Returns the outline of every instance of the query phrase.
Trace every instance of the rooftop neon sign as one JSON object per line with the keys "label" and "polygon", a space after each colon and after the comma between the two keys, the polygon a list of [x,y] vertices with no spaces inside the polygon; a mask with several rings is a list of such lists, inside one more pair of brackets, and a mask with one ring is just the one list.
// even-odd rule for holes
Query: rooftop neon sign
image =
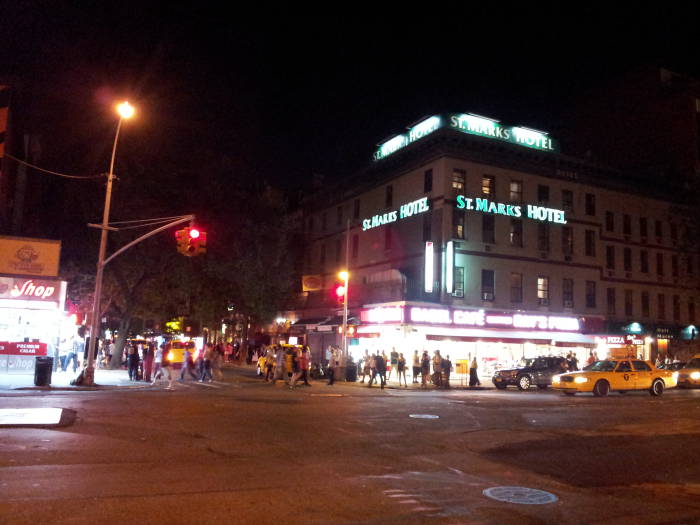
{"label": "rooftop neon sign", "polygon": [[539,150],[552,152],[558,150],[556,143],[546,132],[536,130],[520,126],[504,126],[497,120],[473,114],[451,114],[446,117],[436,115],[428,118],[409,128],[407,132],[396,136],[380,144],[374,155],[374,160],[380,160],[439,129],[445,127],[457,130],[464,133],[507,142],[521,146]]}

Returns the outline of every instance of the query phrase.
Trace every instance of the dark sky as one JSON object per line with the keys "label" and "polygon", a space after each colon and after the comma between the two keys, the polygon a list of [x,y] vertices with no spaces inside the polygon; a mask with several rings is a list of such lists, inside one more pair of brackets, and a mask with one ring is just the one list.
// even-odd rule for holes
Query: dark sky
{"label": "dark sky", "polygon": [[503,2],[490,9],[474,7],[455,12],[371,12],[325,18],[262,14],[247,18],[231,10],[124,2],[11,2],[2,3],[0,18],[0,76],[20,79],[33,104],[32,123],[47,137],[45,149],[59,152],[50,166],[81,171],[104,170],[113,122],[110,105],[117,97],[129,97],[138,108],[140,118],[129,124],[127,139],[149,145],[149,158],[199,155],[203,148],[235,157],[245,173],[292,187],[306,183],[312,173],[322,173],[329,179],[345,176],[369,163],[375,144],[421,117],[437,112],[472,111],[512,123],[553,130],[561,109],[587,89],[640,64],[659,63],[681,72],[698,75],[697,9],[595,10],[578,7],[557,11],[542,3],[528,3],[527,9],[509,10]]}

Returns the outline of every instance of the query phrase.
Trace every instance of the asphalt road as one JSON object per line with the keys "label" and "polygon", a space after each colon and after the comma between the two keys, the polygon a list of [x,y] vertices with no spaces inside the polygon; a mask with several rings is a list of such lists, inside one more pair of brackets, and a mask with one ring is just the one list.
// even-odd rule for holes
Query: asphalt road
{"label": "asphalt road", "polygon": [[[69,409],[66,426],[55,428],[0,428],[0,524],[77,523],[356,523],[379,524],[496,523],[500,524],[569,523],[593,524],[700,523],[700,391],[668,391],[659,399],[644,393],[614,394],[602,399],[589,396],[566,397],[550,391],[424,391],[380,390],[340,384],[328,387],[321,383],[291,391],[282,385],[264,384],[246,369],[225,370],[224,382],[177,385],[173,392],[150,387],[80,392],[13,392],[0,395],[0,408],[55,407]],[[489,499],[483,491],[500,486],[525,487],[554,493],[558,501],[544,504],[515,504]],[[430,415],[438,418],[415,418],[410,415]]]}

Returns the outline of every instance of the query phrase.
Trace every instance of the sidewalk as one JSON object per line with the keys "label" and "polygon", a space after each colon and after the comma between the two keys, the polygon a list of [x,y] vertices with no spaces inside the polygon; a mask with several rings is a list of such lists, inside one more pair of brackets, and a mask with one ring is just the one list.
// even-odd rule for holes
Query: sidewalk
{"label": "sidewalk", "polygon": [[51,380],[51,385],[46,387],[39,387],[34,385],[34,374],[0,374],[0,391],[23,390],[55,391],[58,390],[97,390],[119,388],[145,388],[149,386],[149,383],[142,381],[129,381],[127,370],[109,370],[97,369],[95,372],[95,386],[74,386],[69,383],[76,378],[78,374],[71,371],[67,372],[53,372]]}

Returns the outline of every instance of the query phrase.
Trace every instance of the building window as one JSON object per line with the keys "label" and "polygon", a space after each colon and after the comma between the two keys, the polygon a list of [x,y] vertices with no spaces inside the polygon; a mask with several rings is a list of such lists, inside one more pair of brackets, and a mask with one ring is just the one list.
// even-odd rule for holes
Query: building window
{"label": "building window", "polygon": [[678,272],[679,274],[678,267],[678,256],[676,255],[672,255],[671,260],[671,264],[672,276],[674,277],[678,277]]}
{"label": "building window", "polygon": [[539,185],[538,183],[537,190],[537,198],[538,202],[542,203],[546,203],[549,202],[549,186],[543,185]]}
{"label": "building window", "polygon": [[432,239],[432,212],[426,212],[423,217],[423,242],[426,242]]}
{"label": "building window", "polygon": [[549,278],[544,276],[539,276],[537,280],[537,293],[538,301],[540,305],[549,305]]}
{"label": "building window", "polygon": [[659,276],[663,276],[664,274],[663,258],[663,254],[659,252],[656,256],[657,275]]}
{"label": "building window", "polygon": [[586,281],[586,308],[596,308],[596,281]]}
{"label": "building window", "polygon": [[454,193],[458,194],[464,192],[465,188],[466,178],[466,171],[458,169],[454,169],[452,177],[452,186]]}
{"label": "building window", "polygon": [[640,253],[640,269],[642,273],[648,273],[649,271],[649,267],[648,252],[645,250],[641,250]]}
{"label": "building window", "polygon": [[614,232],[615,227],[614,212],[608,211],[606,211],[605,221],[605,225],[606,231],[610,232]]}
{"label": "building window", "polygon": [[510,224],[510,242],[511,246],[519,247],[523,247],[522,230],[522,221],[518,219],[511,219]]}
{"label": "building window", "polygon": [[659,243],[663,235],[662,223],[660,220],[656,220],[655,223],[655,236],[656,236]]}
{"label": "building window", "polygon": [[573,279],[569,278],[564,278],[562,282],[562,291],[563,307],[568,308],[573,308],[574,304],[574,290]]}
{"label": "building window", "polygon": [[677,224],[672,223],[671,225],[670,223],[670,234],[672,242],[675,246],[678,240],[678,228]]}
{"label": "building window", "polygon": [[663,320],[666,318],[665,309],[665,295],[659,292],[658,297],[658,316],[657,314],[658,319]]}
{"label": "building window", "polygon": [[485,175],[482,178],[482,192],[484,195],[488,195],[494,198],[496,193],[495,182],[495,176]]}
{"label": "building window", "polygon": [[320,249],[320,263],[321,267],[324,267],[326,262],[326,244],[322,242]]}
{"label": "building window", "polygon": [[335,261],[336,263],[340,263],[342,254],[342,243],[340,239],[335,240]]}
{"label": "building window", "polygon": [[691,296],[688,300],[688,320],[689,324],[695,324],[695,305],[694,300]]}
{"label": "building window", "polygon": [[522,273],[511,273],[510,279],[511,283],[511,295],[510,293],[512,303],[522,303],[522,297],[523,299],[522,290]]}
{"label": "building window", "polygon": [[457,297],[464,297],[464,267],[454,267],[454,290],[453,295]]}
{"label": "building window", "polygon": [[680,322],[680,313],[681,309],[680,302],[680,296],[676,295],[673,295],[672,298],[673,320],[678,323]]}
{"label": "building window", "polygon": [[608,245],[610,246],[606,246],[606,268],[610,270],[614,270],[615,268],[615,248],[616,247]]}
{"label": "building window", "polygon": [[631,272],[632,270],[632,253],[630,248],[624,248],[623,251],[623,263],[624,271],[627,272]]}
{"label": "building window", "polygon": [[562,190],[562,206],[565,211],[569,212],[573,212],[573,192],[570,190]]}
{"label": "building window", "polygon": [[640,233],[640,237],[645,239],[648,235],[648,223],[647,218],[643,217],[641,217],[639,221]]}
{"label": "building window", "polygon": [[465,213],[461,210],[454,208],[453,211],[453,237],[457,239],[465,239]]}
{"label": "building window", "polygon": [[353,218],[355,219],[359,219],[360,215],[360,199],[356,199],[354,200],[353,209]]}
{"label": "building window", "polygon": [[433,171],[434,170],[430,169],[424,172],[424,193],[428,193],[432,191],[433,183]]}
{"label": "building window", "polygon": [[491,270],[482,269],[482,301],[494,301],[495,295],[495,272]]}
{"label": "building window", "polygon": [[644,290],[641,294],[641,305],[642,315],[643,317],[648,318],[650,314],[650,308],[649,293],[645,291]]}
{"label": "building window", "polygon": [[623,234],[628,236],[631,235],[631,216],[627,214],[623,214]]}
{"label": "building window", "polygon": [[574,251],[574,244],[573,229],[570,227],[562,227],[562,251],[564,255],[572,255]]}
{"label": "building window", "polygon": [[342,223],[343,210],[342,206],[338,206],[337,209],[337,216],[336,225],[341,227]]}
{"label": "building window", "polygon": [[390,226],[386,226],[385,228],[384,250],[391,250],[392,246],[392,229]]}
{"label": "building window", "polygon": [[538,223],[537,227],[538,229],[538,250],[546,252],[550,251],[549,234],[549,225],[545,223]]}
{"label": "building window", "polygon": [[491,215],[482,215],[482,241],[486,243],[495,244],[495,216]]}
{"label": "building window", "polygon": [[352,250],[351,255],[353,259],[357,259],[359,252],[359,235],[355,234],[352,239]]}
{"label": "building window", "polygon": [[522,203],[522,194],[523,188],[522,181],[516,180],[510,181],[510,201],[516,203]]}
{"label": "building window", "polygon": [[321,216],[321,228],[322,232],[325,232],[327,227],[327,215],[324,211]]}
{"label": "building window", "polygon": [[596,257],[595,242],[595,230],[586,230],[585,235],[585,256]]}
{"label": "building window", "polygon": [[616,314],[616,294],[614,288],[607,288],[607,314],[612,315]]}
{"label": "building window", "polygon": [[595,195],[586,193],[585,196],[585,211],[586,215],[595,216],[596,210]]}
{"label": "building window", "polygon": [[633,316],[633,291],[631,290],[625,290],[625,316],[629,317]]}
{"label": "building window", "polygon": [[393,206],[393,187],[392,185],[388,185],[385,190],[385,208],[389,208]]}

